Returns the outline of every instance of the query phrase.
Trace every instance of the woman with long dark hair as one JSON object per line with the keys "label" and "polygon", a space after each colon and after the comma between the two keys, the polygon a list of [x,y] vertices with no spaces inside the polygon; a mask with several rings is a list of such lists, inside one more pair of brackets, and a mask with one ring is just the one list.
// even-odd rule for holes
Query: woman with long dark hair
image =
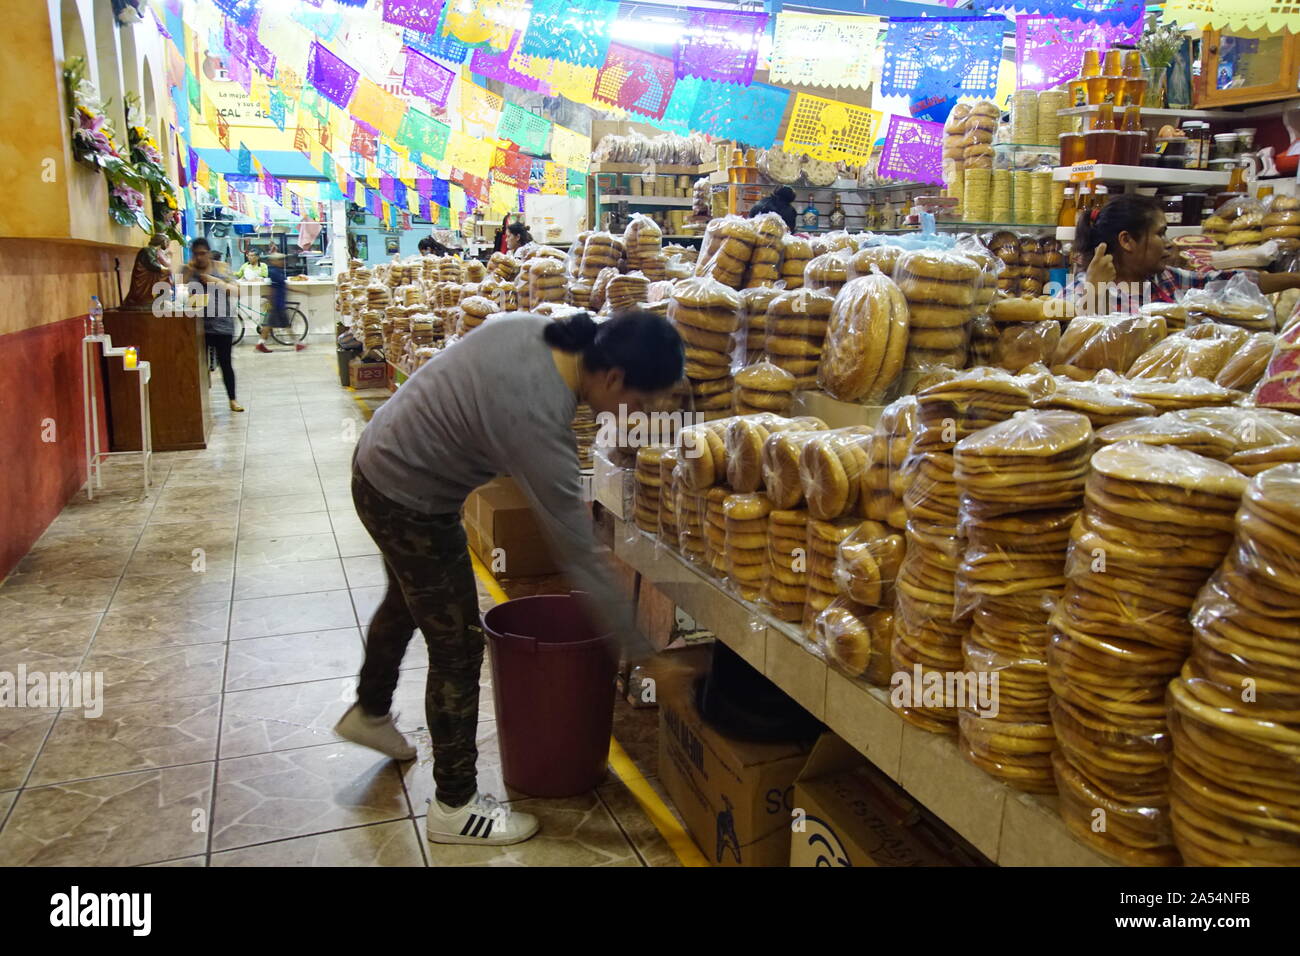
{"label": "woman with long dark hair", "polygon": [[[1078,274],[1068,293],[1078,307],[1088,312],[1133,311],[1146,302],[1173,303],[1180,292],[1203,287],[1209,282],[1227,277],[1230,273],[1212,271],[1200,273],[1171,266],[1172,250],[1167,238],[1167,225],[1163,211],[1154,197],[1126,194],[1110,200],[1099,210],[1081,213],[1077,222],[1074,245],[1085,271]],[[1261,292],[1267,294],[1300,287],[1300,273],[1253,273]]]}
{"label": "woman with long dark hair", "polygon": [[539,826],[532,815],[510,811],[476,789],[476,737],[480,672],[484,650],[476,588],[459,511],[472,490],[507,472],[520,485],[574,589],[588,594],[591,613],[618,640],[629,643],[636,635],[632,616],[595,549],[590,517],[583,502],[572,419],[580,402],[600,413],[641,412],[682,377],[684,345],[668,320],[648,312],[630,311],[598,324],[583,312],[561,320],[520,313],[495,318],[421,367],[376,414],[363,432],[354,460],[352,493],[358,515],[380,548],[387,572],[387,591],[369,626],[356,704],[340,720],[335,732],[401,761],[415,758],[415,751],[396,729],[389,712],[403,654],[415,628],[420,628],[428,648],[426,719],[432,741],[436,794],[430,805],[426,833],[432,842],[502,845],[529,839]]}

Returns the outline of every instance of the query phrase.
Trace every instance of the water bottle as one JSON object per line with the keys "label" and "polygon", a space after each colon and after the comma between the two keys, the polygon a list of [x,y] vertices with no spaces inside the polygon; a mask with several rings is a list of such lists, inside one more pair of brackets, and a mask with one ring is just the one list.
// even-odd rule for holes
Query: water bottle
{"label": "water bottle", "polygon": [[93,336],[102,336],[104,333],[103,314],[103,308],[97,296],[92,295],[89,316],[90,329],[89,334]]}

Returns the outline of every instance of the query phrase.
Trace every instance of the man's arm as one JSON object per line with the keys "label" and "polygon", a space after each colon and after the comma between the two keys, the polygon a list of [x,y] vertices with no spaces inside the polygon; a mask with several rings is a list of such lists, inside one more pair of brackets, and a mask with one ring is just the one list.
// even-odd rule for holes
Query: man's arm
{"label": "man's arm", "polygon": [[1291,289],[1300,289],[1300,273],[1287,272],[1285,273],[1260,273],[1257,277],[1257,283],[1261,292],[1267,295]]}

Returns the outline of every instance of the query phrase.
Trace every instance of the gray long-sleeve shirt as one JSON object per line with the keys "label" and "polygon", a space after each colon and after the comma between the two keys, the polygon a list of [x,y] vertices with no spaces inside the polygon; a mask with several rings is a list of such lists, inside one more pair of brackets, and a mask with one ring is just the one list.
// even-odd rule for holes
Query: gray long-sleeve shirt
{"label": "gray long-sleeve shirt", "polygon": [[622,638],[634,633],[630,607],[620,596],[602,559],[596,554],[590,516],[582,502],[575,438],[571,426],[578,401],[558,370],[542,334],[550,318],[518,313],[496,317],[422,366],[374,415],[358,442],[357,466],[380,493],[413,510],[434,515],[458,512],[471,491],[498,476],[509,473],[525,493],[573,588],[587,592],[603,622]]}

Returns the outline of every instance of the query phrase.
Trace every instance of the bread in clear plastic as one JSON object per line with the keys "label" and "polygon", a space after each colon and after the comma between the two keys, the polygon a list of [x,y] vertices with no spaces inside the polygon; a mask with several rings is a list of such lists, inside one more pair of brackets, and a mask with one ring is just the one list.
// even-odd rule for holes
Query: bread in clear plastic
{"label": "bread in clear plastic", "polygon": [[1101,447],[1124,441],[1137,441],[1146,444],[1176,447],[1222,461],[1230,457],[1235,450],[1235,442],[1231,433],[1215,426],[1182,418],[1176,413],[1167,413],[1157,416],[1144,416],[1107,426],[1097,431],[1096,438]]}
{"label": "bread in clear plastic", "polygon": [[1276,324],[1272,306],[1248,274],[1239,273],[1226,280],[1211,282],[1201,289],[1194,289],[1183,293],[1179,303],[1188,311],[1189,321],[1206,320],[1226,323],[1253,331],[1275,331]]}
{"label": "bread in clear plastic", "polygon": [[783,238],[781,245],[781,278],[787,291],[802,288],[804,284],[804,275],[807,264],[813,257],[811,242],[805,238],[788,235]]}
{"label": "bread in clear plastic", "polygon": [[679,460],[676,446],[664,447],[659,458],[659,487],[658,524],[657,532],[660,540],[675,549],[681,545],[678,539],[678,525],[674,492],[674,473]]}
{"label": "bread in clear plastic", "polygon": [[732,493],[723,500],[724,542],[728,578],[733,588],[746,600],[758,600],[768,576],[767,557],[768,517],[772,509],[770,501],[763,494],[749,493]]}
{"label": "bread in clear plastic", "polygon": [[1258,332],[1252,334],[1247,342],[1226,361],[1214,378],[1214,382],[1223,387],[1243,391],[1250,391],[1264,376],[1277,341],[1277,335],[1267,332]]}
{"label": "bread in clear plastic", "polygon": [[738,414],[746,415],[768,412],[784,415],[793,406],[796,381],[795,375],[764,359],[747,366],[735,374],[735,409]]}
{"label": "bread in clear plastic", "polygon": [[800,479],[803,485],[803,493],[811,518],[826,521],[856,513],[863,490],[863,480],[867,465],[867,452],[874,429],[864,426],[851,426],[847,428],[817,432],[802,445],[799,462]]}
{"label": "bread in clear plastic", "polygon": [[840,594],[863,606],[892,608],[894,604],[894,586],[905,550],[905,541],[902,535],[882,526],[879,522],[866,521],[840,543],[833,575]]}
{"label": "bread in clear plastic", "polygon": [[728,401],[732,373],[744,365],[744,339],[738,335],[741,324],[741,303],[736,291],[710,278],[696,278],[682,281],[675,286],[667,313],[685,344],[686,374],[690,380],[727,380]]}
{"label": "bread in clear plastic", "polygon": [[[1205,406],[1232,405],[1245,398],[1241,392],[1219,386],[1206,378],[1191,377],[1172,382],[1166,382],[1144,379],[1122,379],[1115,384],[1119,394],[1150,404],[1159,412],[1164,412]],[[1099,378],[1107,373],[1099,373]]]}
{"label": "bread in clear plastic", "polygon": [[825,430],[825,423],[814,417],[787,418],[770,413],[742,415],[728,421],[724,434],[725,464],[725,480],[734,491],[744,493],[758,492],[763,486],[763,447],[772,434],[788,430],[805,431]]}
{"label": "bread in clear plastic", "polygon": [[772,299],[768,306],[766,339],[764,349],[768,361],[795,376],[795,389],[804,390],[815,387],[823,347],[835,298],[829,291],[803,288],[782,293]]}
{"label": "bread in clear plastic", "polygon": [[739,293],[741,303],[743,327],[746,333],[746,345],[747,359],[751,362],[757,360],[764,349],[767,331],[767,310],[771,302],[782,290],[774,286],[761,286],[761,287],[741,289]]}
{"label": "bread in clear plastic", "polygon": [[955,251],[918,250],[906,253],[898,258],[893,277],[908,304],[911,328],[905,368],[917,369],[938,365],[960,368],[965,365],[970,324],[976,313],[976,302],[982,275],[981,267],[967,257]]}
{"label": "bread in clear plastic", "polygon": [[788,232],[785,221],[776,213],[765,213],[753,218],[756,234],[753,249],[743,283],[744,288],[761,288],[774,286],[782,277],[783,242]]}
{"label": "bread in clear plastic", "polygon": [[1167,327],[1162,316],[1114,314],[1102,316],[1079,316],[1069,322],[1052,357],[1051,370],[1078,379],[1092,377],[1098,370],[1107,369],[1123,375],[1138,357],[1167,335]]}
{"label": "bread in clear plastic", "polygon": [[849,279],[848,270],[852,255],[846,250],[841,249],[827,252],[808,260],[804,272],[804,285],[807,289],[825,291],[835,296]]}
{"label": "bread in clear plastic", "polygon": [[1052,318],[1038,322],[1021,324],[1005,324],[1001,326],[998,340],[994,349],[994,364],[1011,372],[1017,372],[1029,365],[1038,364],[1046,365],[1051,359],[1060,342],[1061,332],[1060,323]]}
{"label": "bread in clear plastic", "polygon": [[703,237],[700,252],[695,265],[694,274],[698,277],[708,277],[734,289],[741,289],[758,239],[758,227],[753,221],[737,216],[726,216],[709,221]]}
{"label": "bread in clear plastic", "polygon": [[906,515],[902,500],[905,482],[901,468],[908,455],[915,430],[917,401],[915,396],[906,396],[896,400],[884,409],[868,445],[868,465],[863,477],[864,487],[861,513],[868,519],[885,523],[898,532],[906,527]]}
{"label": "bread in clear plastic", "polygon": [[885,397],[901,373],[908,344],[909,315],[907,303],[897,285],[887,276],[877,272],[848,281],[835,300],[829,321],[818,372],[818,385],[831,396],[842,401],[879,401]]}
{"label": "bread in clear plastic", "polygon": [[877,686],[888,687],[891,679],[890,646],[893,636],[893,612],[891,608],[868,607],[842,597],[833,600],[814,619],[813,638],[821,648],[827,660],[843,672]]}
{"label": "bread in clear plastic", "polygon": [[763,587],[761,601],[777,619],[788,622],[802,621],[807,595],[807,549],[808,517],[806,509],[774,507],[768,516],[768,578]]}
{"label": "bread in clear plastic", "polygon": [[624,257],[624,247],[622,238],[607,232],[593,232],[588,236],[584,245],[580,275],[587,283],[593,283],[604,269],[613,269],[617,272]]}
{"label": "bread in clear plastic", "polygon": [[1197,376],[1213,380],[1231,357],[1243,347],[1251,335],[1243,329],[1212,322],[1206,322],[1172,334],[1153,346],[1137,358],[1127,372],[1127,377],[1171,381]]}
{"label": "bread in clear plastic", "polygon": [[657,533],[659,529],[659,514],[661,485],[660,466],[663,454],[666,450],[665,446],[651,445],[642,447],[637,451],[634,475],[635,482],[634,497],[634,522],[639,529],[652,534]]}
{"label": "bread in clear plastic", "polygon": [[813,635],[816,617],[838,597],[839,590],[833,577],[840,543],[860,528],[862,520],[855,516],[843,516],[828,520],[817,519],[809,515],[806,548],[807,570],[807,588],[802,625],[805,634]]}
{"label": "bread in clear plastic", "polygon": [[650,283],[644,275],[638,272],[632,272],[611,277],[606,287],[606,297],[612,311],[616,312],[636,308],[647,296]]}

